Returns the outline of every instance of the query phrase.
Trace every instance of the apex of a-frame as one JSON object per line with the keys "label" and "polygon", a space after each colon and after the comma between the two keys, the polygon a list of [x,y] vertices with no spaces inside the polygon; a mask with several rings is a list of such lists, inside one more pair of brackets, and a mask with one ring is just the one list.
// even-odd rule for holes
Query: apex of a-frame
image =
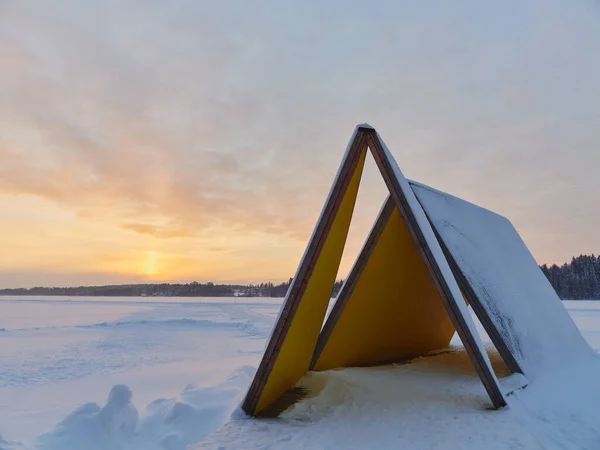
{"label": "apex of a-frame", "polygon": [[358,124],[356,127],[356,131],[363,131],[374,132],[376,131],[374,127],[373,127],[367,123],[361,123],[363,124]]}

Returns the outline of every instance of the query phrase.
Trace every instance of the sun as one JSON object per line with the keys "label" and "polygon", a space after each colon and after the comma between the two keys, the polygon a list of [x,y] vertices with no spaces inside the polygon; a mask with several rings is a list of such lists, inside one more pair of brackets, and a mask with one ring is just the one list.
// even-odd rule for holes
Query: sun
{"label": "sun", "polygon": [[144,272],[149,278],[158,274],[158,267],[159,253],[155,251],[148,251],[146,255],[145,268]]}

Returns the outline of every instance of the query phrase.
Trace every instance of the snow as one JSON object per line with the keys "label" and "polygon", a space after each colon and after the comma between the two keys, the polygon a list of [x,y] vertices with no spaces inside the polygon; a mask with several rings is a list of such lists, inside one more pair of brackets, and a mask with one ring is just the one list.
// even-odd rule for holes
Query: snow
{"label": "snow", "polygon": [[36,448],[43,450],[76,449],[96,449],[183,450],[190,444],[200,441],[208,432],[217,428],[229,418],[238,399],[244,393],[254,371],[251,367],[243,367],[223,384],[202,389],[189,386],[175,399],[156,399],[146,409],[144,414],[140,419],[138,411],[132,402],[132,393],[128,386],[116,385],[111,390],[106,404],[102,407],[94,403],[88,403],[78,408],[57,425],[54,430],[39,437],[36,442]]}
{"label": "snow", "polygon": [[364,449],[398,448],[407,449],[459,449],[468,448],[505,449],[507,441],[514,443],[516,448],[540,448],[533,437],[520,425],[514,416],[503,411],[486,411],[484,406],[490,402],[464,351],[454,354],[442,354],[433,358],[424,358],[411,364],[376,368],[357,368],[314,373],[304,380],[304,385],[319,393],[315,396],[299,403],[276,421],[240,419],[232,421],[193,449],[235,448]]}
{"label": "snow", "polygon": [[[455,352],[445,352],[407,364],[374,368],[348,369],[312,374],[302,381],[313,393],[277,420],[249,419],[237,409],[251,380],[280,307],[282,299],[149,299],[39,298],[32,302],[0,298],[0,362],[0,449],[88,450],[169,450],[189,448],[293,448],[516,449],[600,449],[598,380],[600,376],[596,359],[577,370],[553,371],[551,376],[537,379],[524,389],[518,389],[529,380],[516,376],[508,378],[499,358],[493,355],[492,362],[510,406],[495,412],[459,341],[454,338]],[[564,302],[575,322],[595,351],[600,350],[600,302]],[[489,350],[490,341],[475,320],[478,331]]]}
{"label": "snow", "polygon": [[[160,436],[178,433],[185,439],[196,441],[217,428],[226,420],[245,392],[281,304],[281,299],[273,299],[121,298],[37,298],[24,300],[0,297],[0,360],[0,433],[6,442],[20,442],[28,448],[36,448],[35,438],[53,430],[59,422],[63,422],[56,432],[72,443],[79,423],[93,428],[99,420],[91,417],[103,407],[113,386],[122,384],[130,387],[140,418],[138,426],[154,421],[153,427]],[[66,417],[86,402],[95,403],[97,407],[81,411],[65,423]],[[69,449],[46,435],[43,448]],[[180,404],[192,406],[179,419],[169,413],[170,408],[181,411]],[[120,448],[102,445],[103,440],[94,438],[84,448]],[[152,448],[145,444],[149,437],[142,432],[139,437],[141,448]],[[192,429],[185,421],[204,416]],[[0,444],[0,448],[22,448],[5,444]],[[130,448],[138,448],[135,440]]]}
{"label": "snow", "polygon": [[[460,347],[428,357],[419,358],[408,364],[371,368],[355,368],[308,374],[300,384],[311,391],[312,395],[288,410],[276,421],[236,418],[192,448],[196,450],[219,448],[373,449],[386,448],[421,449],[600,449],[600,420],[598,380],[600,376],[600,362],[597,356],[576,367],[559,368],[532,382],[519,374],[508,376],[508,371],[495,351],[480,324],[476,322],[478,330],[485,342],[509,405],[499,410],[489,410],[489,401],[465,352]],[[565,302],[572,309],[573,317],[591,343],[598,344],[598,335],[600,304],[596,302]],[[453,345],[460,344],[455,336]]]}
{"label": "snow", "polygon": [[[597,425],[599,416],[597,391],[587,374],[575,381],[558,376],[549,377],[550,382],[518,391],[507,397],[509,407],[494,411],[485,409],[486,397],[465,353],[460,352],[422,359],[411,364],[381,368],[350,369],[313,374],[305,382],[305,386],[324,386],[317,396],[299,403],[278,421],[234,420],[193,448],[198,449],[221,448],[329,448],[352,449],[356,448],[449,449],[590,449],[599,448],[600,436]],[[582,386],[568,381],[579,383],[583,379],[588,381]]]}

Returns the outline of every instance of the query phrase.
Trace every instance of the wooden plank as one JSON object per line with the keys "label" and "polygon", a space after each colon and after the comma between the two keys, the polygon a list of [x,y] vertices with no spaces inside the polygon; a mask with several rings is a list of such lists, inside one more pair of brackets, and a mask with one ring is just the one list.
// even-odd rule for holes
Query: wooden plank
{"label": "wooden plank", "polygon": [[360,253],[339,293],[333,308],[319,336],[309,369],[312,370],[317,362],[349,299],[375,247],[393,211],[394,203],[389,195],[383,205],[372,229]]}
{"label": "wooden plank", "polygon": [[366,146],[366,140],[365,131],[373,128],[359,126],[350,142],[344,159],[341,165],[327,200],[297,272],[289,288],[281,311],[262,359],[250,387],[242,404],[242,408],[247,414],[254,415],[260,398],[295,315],[314,268],[317,262],[332,225],[361,156]]}
{"label": "wooden plank", "polygon": [[398,208],[432,278],[437,290],[467,352],[495,408],[507,405],[495,378],[465,320],[456,301],[463,301],[463,299],[455,299],[437,262],[431,251],[429,244],[422,232],[391,164],[387,157],[379,137],[375,130],[366,130],[368,145],[384,179],[397,208]]}

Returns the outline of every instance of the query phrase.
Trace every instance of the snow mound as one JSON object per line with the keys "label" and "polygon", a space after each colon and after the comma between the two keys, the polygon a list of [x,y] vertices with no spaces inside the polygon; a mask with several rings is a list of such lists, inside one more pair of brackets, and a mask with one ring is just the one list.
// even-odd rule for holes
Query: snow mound
{"label": "snow mound", "polygon": [[[87,403],[75,410],[56,426],[54,430],[38,437],[35,448],[41,450],[183,450],[190,444],[197,442],[229,420],[252,377],[255,369],[246,366],[241,368],[224,383],[220,385],[200,388],[188,385],[177,398],[154,400],[141,415],[132,402],[132,392],[126,385],[116,385],[111,389],[106,404],[101,407],[95,403]],[[3,442],[0,437],[0,450]]]}

